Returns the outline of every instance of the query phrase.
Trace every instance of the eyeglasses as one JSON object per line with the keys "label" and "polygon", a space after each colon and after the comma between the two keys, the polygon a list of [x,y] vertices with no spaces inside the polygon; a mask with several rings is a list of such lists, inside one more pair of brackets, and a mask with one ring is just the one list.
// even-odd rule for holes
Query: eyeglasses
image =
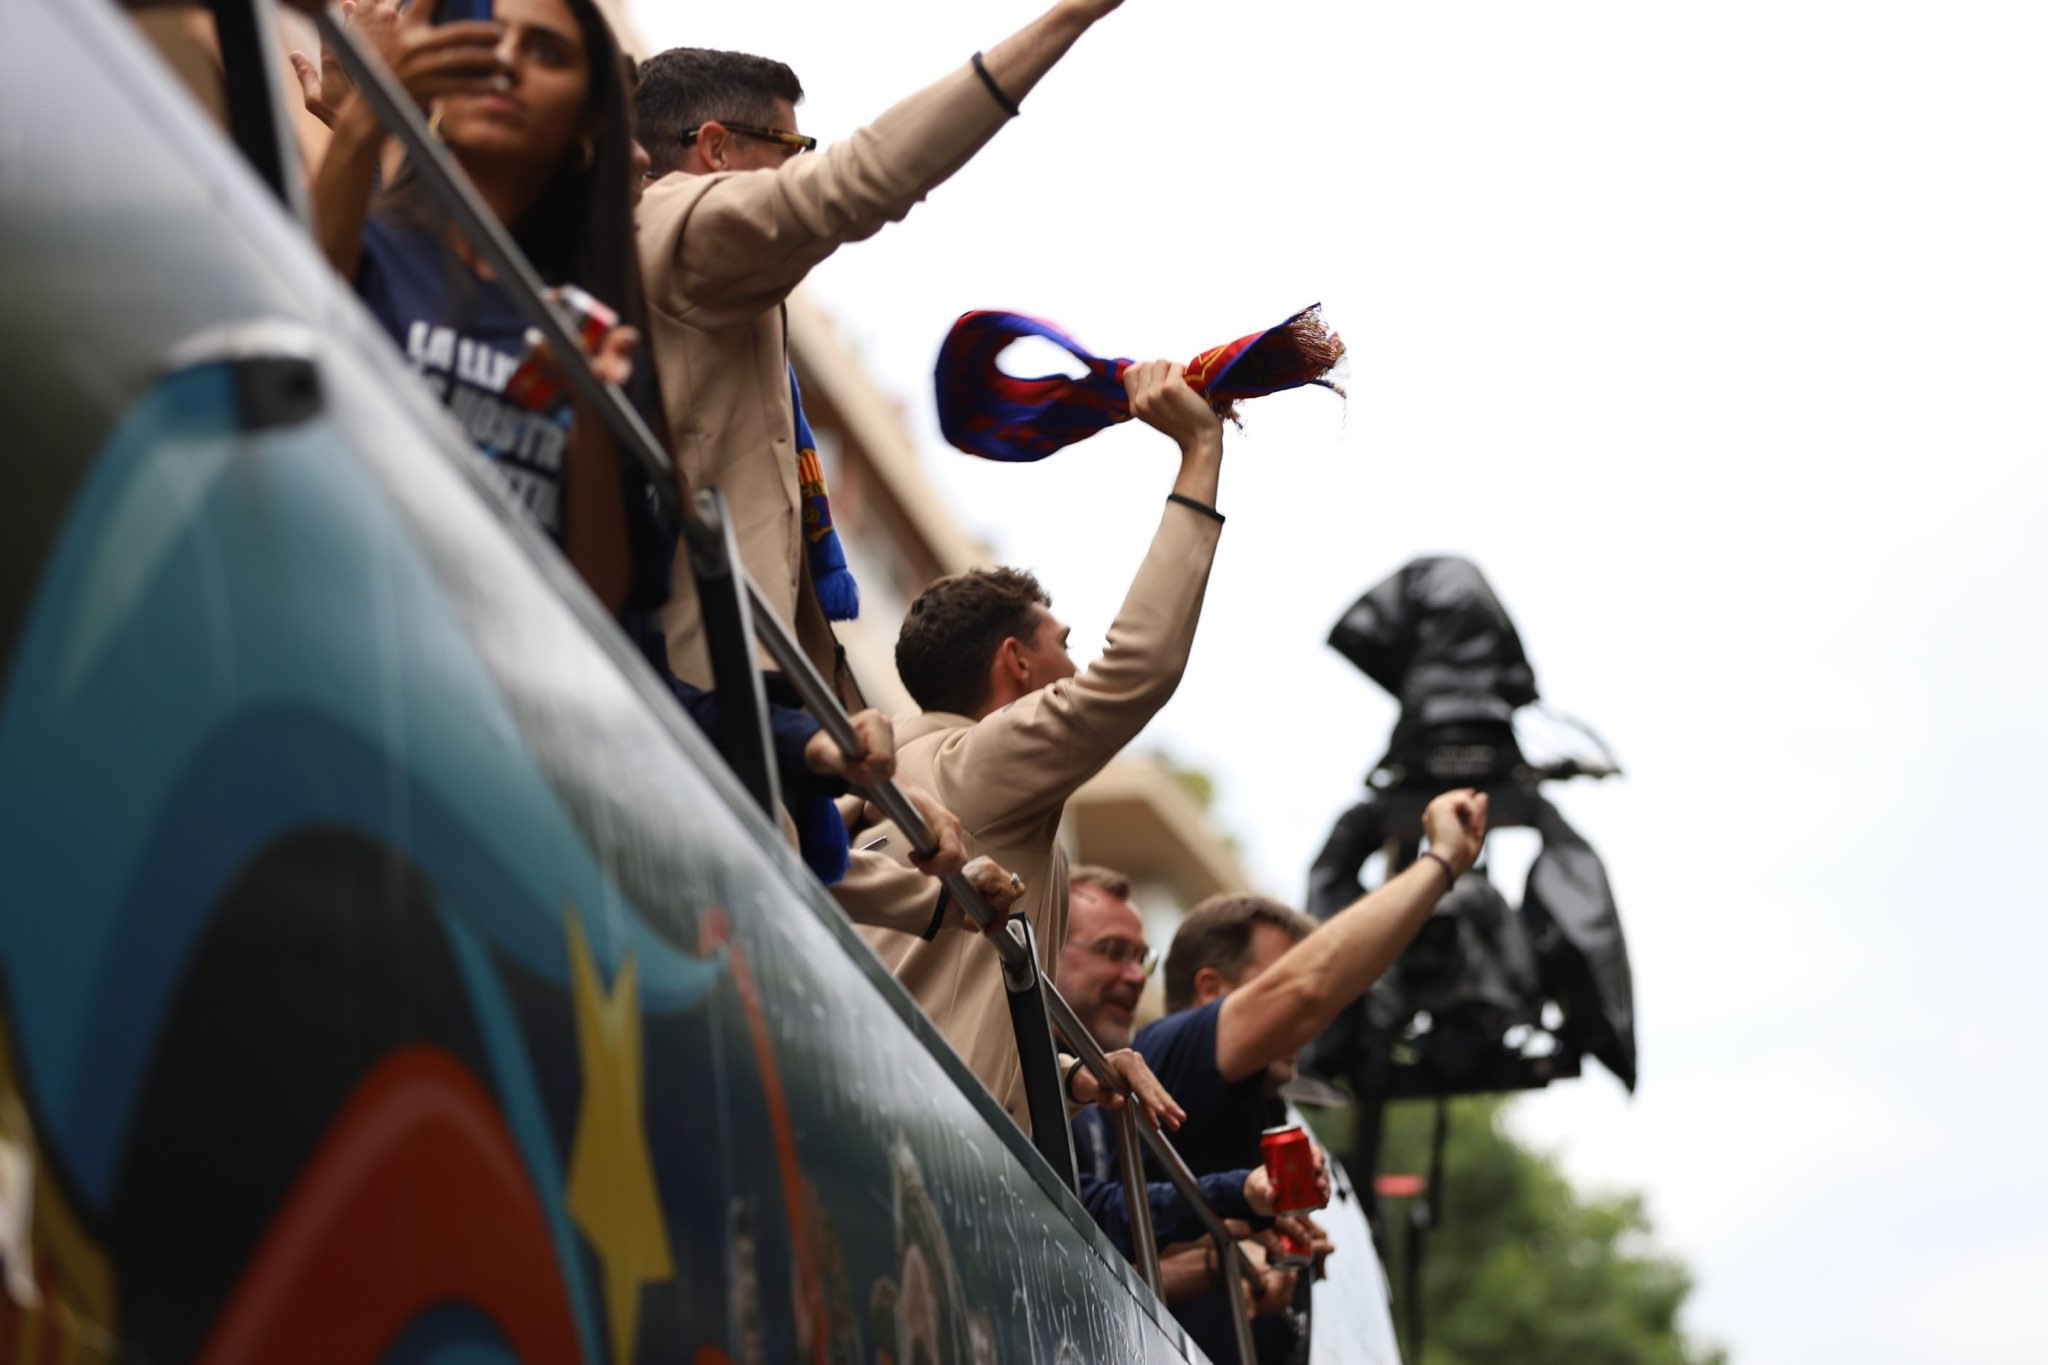
{"label": "eyeglasses", "polygon": [[[815,137],[788,131],[764,128],[735,123],[720,123],[727,131],[760,140],[773,142],[794,150],[789,155],[798,155],[816,150],[819,141]],[[702,131],[702,125],[683,134],[681,141],[686,144],[698,138]]]}
{"label": "eyeglasses", "polygon": [[1096,954],[1120,969],[1135,963],[1148,978],[1156,971],[1160,961],[1158,953],[1143,943],[1124,938],[1106,937],[1091,944],[1069,940],[1068,945]]}

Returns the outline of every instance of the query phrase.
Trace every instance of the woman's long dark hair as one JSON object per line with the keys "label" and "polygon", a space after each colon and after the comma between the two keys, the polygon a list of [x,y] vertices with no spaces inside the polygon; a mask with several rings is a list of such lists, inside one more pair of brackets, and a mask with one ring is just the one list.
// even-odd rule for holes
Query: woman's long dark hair
{"label": "woman's long dark hair", "polygon": [[[616,311],[622,324],[634,327],[642,338],[627,395],[649,430],[666,444],[666,425],[640,273],[633,221],[632,164],[634,70],[594,0],[564,0],[579,24],[588,62],[589,87],[585,108],[598,114],[589,165],[581,165],[580,145],[573,143],[536,203],[518,222],[508,225],[514,240],[548,285],[576,284]],[[653,578],[638,568],[627,608],[647,614],[658,608],[670,592],[666,570],[674,529],[653,512],[636,459],[621,451],[628,501],[628,532],[634,542],[636,566],[662,566]],[[438,233],[442,222],[420,185],[414,168],[408,161],[373,209]],[[449,246],[449,270],[468,276]]]}
{"label": "woman's long dark hair", "polygon": [[[577,20],[586,52],[589,88],[585,107],[598,113],[589,166],[582,166],[580,146],[573,143],[533,207],[508,229],[544,281],[551,285],[576,284],[618,312],[622,322],[648,335],[633,226],[631,183],[632,97],[626,60],[606,19],[592,0],[562,0]],[[376,203],[374,210],[432,230],[442,221],[422,191],[415,169],[408,161]],[[635,370],[652,370],[644,358]]]}

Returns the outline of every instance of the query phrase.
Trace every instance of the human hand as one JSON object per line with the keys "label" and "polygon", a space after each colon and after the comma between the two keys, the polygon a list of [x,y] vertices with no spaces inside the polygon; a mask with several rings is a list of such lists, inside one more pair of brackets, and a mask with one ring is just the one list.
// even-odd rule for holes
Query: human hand
{"label": "human hand", "polygon": [[1122,377],[1133,415],[1176,441],[1185,456],[1201,451],[1220,453],[1222,440],[1222,419],[1207,402],[1186,383],[1184,366],[1164,359],[1130,364]]}
{"label": "human hand", "polygon": [[963,830],[960,821],[925,788],[906,780],[898,780],[897,787],[922,819],[936,846],[930,854],[919,854],[913,849],[908,855],[909,860],[919,871],[936,878],[962,872],[967,864]]}
{"label": "human hand", "polygon": [[[972,884],[984,903],[995,915],[985,932],[992,934],[1000,931],[1007,926],[1012,908],[1024,894],[1026,886],[1021,877],[1011,873],[993,859],[984,855],[975,858],[966,864],[961,875]],[[977,928],[962,912],[963,928]]]}
{"label": "human hand", "polygon": [[[1267,1168],[1262,1165],[1248,1170],[1243,1188],[1245,1198],[1255,1213],[1262,1217],[1273,1217],[1276,1213],[1271,1175]],[[1316,1175],[1316,1186],[1319,1207],[1328,1203],[1332,1193],[1332,1186],[1327,1170],[1327,1160],[1320,1146],[1310,1143],[1310,1150]]]}
{"label": "human hand", "polygon": [[1256,1237],[1238,1242],[1238,1248],[1253,1265],[1256,1274],[1251,1280],[1239,1275],[1239,1282],[1246,1299],[1248,1312],[1254,1317],[1282,1313],[1292,1306],[1296,1277],[1295,1271],[1277,1269],[1267,1264],[1268,1257],[1266,1244]]}
{"label": "human hand", "polygon": [[[1163,1087],[1140,1054],[1129,1048],[1106,1053],[1106,1059],[1122,1083],[1137,1099],[1142,1117],[1154,1127],[1175,1131],[1185,1122],[1186,1112]],[[1071,1096],[1082,1104],[1093,1103],[1113,1112],[1123,1107],[1126,1098],[1115,1089],[1102,1087],[1091,1070],[1083,1067],[1074,1074]]]}
{"label": "human hand", "polygon": [[1247,1171],[1243,1189],[1244,1198],[1255,1214],[1264,1217],[1273,1217],[1275,1213],[1272,1178],[1267,1168],[1262,1165]]}
{"label": "human hand", "polygon": [[1284,1229],[1299,1242],[1306,1243],[1311,1257],[1318,1263],[1336,1249],[1326,1229],[1310,1216],[1304,1214],[1284,1217],[1276,1220],[1276,1228]]}
{"label": "human hand", "polygon": [[857,759],[849,761],[829,732],[821,729],[806,743],[804,754],[806,767],[815,774],[843,779],[849,786],[866,789],[893,776],[895,767],[893,727],[886,716],[874,709],[865,709],[849,717],[860,743],[861,751]]}
{"label": "human hand", "polygon": [[[594,430],[602,421],[589,407],[579,390],[569,384],[566,371],[545,337],[535,328],[526,333],[527,349],[507,386],[506,396],[526,406],[538,409],[552,405],[564,389],[569,390],[579,425],[588,422]],[[629,326],[613,326],[591,347],[577,334],[590,370],[601,383],[622,386],[630,382],[640,333]],[[806,749],[806,762],[810,761],[810,750]]]}
{"label": "human hand", "polygon": [[[317,63],[304,52],[294,51],[287,54],[299,82],[306,109],[331,128],[340,110],[354,93],[354,87],[331,45],[323,41]],[[403,12],[401,0],[341,0],[342,24],[350,28],[390,66],[395,66],[398,54],[398,34]]]}
{"label": "human hand", "polygon": [[[303,105],[313,116],[330,129],[334,126],[338,109],[352,91],[344,74],[337,69],[329,73],[326,68],[327,47],[322,43],[322,61],[317,63],[303,51],[291,50],[287,55],[300,86]],[[344,0],[344,11],[353,7]]]}
{"label": "human hand", "polygon": [[[368,34],[401,86],[425,109],[439,98],[455,95],[480,95],[505,89],[511,77],[498,53],[506,28],[500,22],[467,20],[440,24],[430,22],[434,5],[428,0],[415,0],[393,16],[388,25]],[[397,9],[397,0],[372,0],[373,6]]]}
{"label": "human hand", "polygon": [[1423,825],[1430,850],[1449,861],[1454,876],[1461,876],[1475,864],[1481,852],[1487,829],[1488,796],[1471,789],[1461,789],[1443,793],[1430,802],[1423,814]]}

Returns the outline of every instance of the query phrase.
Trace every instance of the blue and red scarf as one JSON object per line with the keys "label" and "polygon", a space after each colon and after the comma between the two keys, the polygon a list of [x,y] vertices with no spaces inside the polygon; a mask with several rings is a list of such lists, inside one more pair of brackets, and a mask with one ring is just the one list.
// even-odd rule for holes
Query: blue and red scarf
{"label": "blue and red scarf", "polygon": [[[1035,461],[1131,416],[1122,378],[1132,360],[1096,357],[1048,323],[1022,315],[995,311],[974,311],[959,317],[942,346],[934,376],[941,431],[950,443],[968,453],[1006,462]],[[1278,325],[1201,353],[1186,368],[1187,383],[1225,413],[1238,401],[1309,384],[1337,388],[1328,376],[1344,354],[1343,341],[1322,322],[1319,305],[1312,305]],[[1020,378],[1003,372],[996,360],[1013,342],[1034,335],[1063,348],[1085,367],[1085,375]]]}
{"label": "blue and red scarf", "polygon": [[859,610],[859,592],[833,524],[829,499],[813,434],[805,414],[800,390],[793,367],[789,373],[797,450],[803,535],[806,541],[808,567],[821,605],[829,621],[855,620]]}

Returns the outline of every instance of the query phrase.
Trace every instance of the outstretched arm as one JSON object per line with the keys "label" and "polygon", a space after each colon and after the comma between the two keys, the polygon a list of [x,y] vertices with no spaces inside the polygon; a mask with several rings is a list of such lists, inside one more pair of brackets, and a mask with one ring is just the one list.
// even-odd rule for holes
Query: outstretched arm
{"label": "outstretched arm", "polygon": [[1045,14],[986,53],[983,62],[988,75],[1013,105],[1019,103],[1090,26],[1119,6],[1122,0],[1062,0]]}
{"label": "outstretched arm", "polygon": [[942,748],[937,759],[944,790],[969,828],[990,839],[1007,825],[1041,822],[1128,744],[1171,697],[1182,676],[1192,646],[1222,518],[1214,509],[1223,446],[1220,419],[1185,382],[1181,365],[1153,360],[1127,368],[1124,379],[1135,417],[1176,441],[1182,458],[1160,528],[1111,628],[1105,653],[1078,675],[1046,685],[987,717]]}
{"label": "outstretched arm", "polygon": [[1469,789],[1439,795],[1424,811],[1423,823],[1432,853],[1330,919],[1252,981],[1225,994],[1216,1025],[1216,1064],[1224,1080],[1234,1082],[1257,1073],[1276,1060],[1292,1056],[1324,1029],[1348,1003],[1358,998],[1385,972],[1429,916],[1455,877],[1463,875],[1477,861],[1486,832],[1487,796]]}
{"label": "outstretched arm", "polygon": [[846,243],[865,239],[906,215],[923,197],[955,173],[1003,126],[1021,98],[1091,24],[1114,8],[1120,0],[1061,0],[1054,8],[985,55],[981,64],[995,91],[965,65],[886,110],[868,125],[812,155],[796,157],[773,170],[733,171],[703,177],[667,176],[649,189],[637,217],[642,264],[651,306],[694,326],[714,329],[744,323],[782,302],[810,270]]}

